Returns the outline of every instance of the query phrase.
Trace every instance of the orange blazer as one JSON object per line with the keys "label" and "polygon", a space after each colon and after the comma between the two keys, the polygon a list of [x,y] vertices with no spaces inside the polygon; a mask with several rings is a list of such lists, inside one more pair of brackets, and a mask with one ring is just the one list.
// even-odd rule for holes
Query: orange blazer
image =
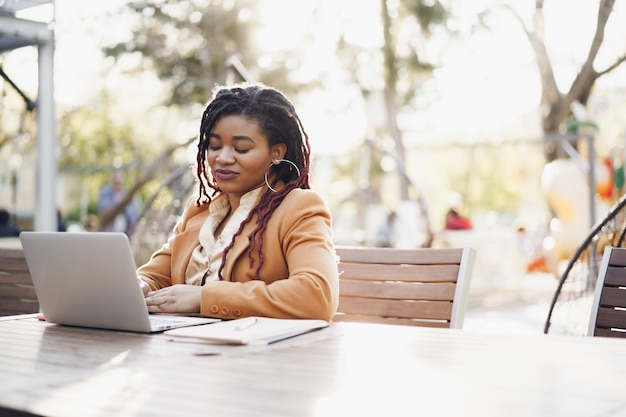
{"label": "orange blazer", "polygon": [[[294,189],[285,198],[272,214],[263,237],[263,249],[264,263],[260,272],[261,280],[255,280],[255,271],[259,261],[257,254],[253,251],[254,263],[251,267],[248,251],[250,245],[249,238],[256,224],[256,218],[246,225],[229,252],[222,274],[223,281],[206,282],[202,289],[201,315],[226,319],[233,319],[251,316],[262,316],[280,318],[298,318],[331,320],[337,309],[339,291],[337,261],[333,243],[330,212],[321,196],[313,190]],[[152,255],[151,259],[137,270],[138,275],[153,291],[173,284],[185,284],[185,272],[193,250],[199,243],[199,231],[209,213],[207,204],[197,207],[193,198],[186,208],[181,219],[167,243]]]}

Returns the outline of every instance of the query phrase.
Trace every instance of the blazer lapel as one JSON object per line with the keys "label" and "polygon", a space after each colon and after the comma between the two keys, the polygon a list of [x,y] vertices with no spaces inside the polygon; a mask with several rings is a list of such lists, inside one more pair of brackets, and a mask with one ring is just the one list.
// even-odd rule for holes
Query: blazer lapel
{"label": "blazer lapel", "polygon": [[[247,252],[250,247],[250,238],[258,222],[258,216],[256,215],[245,225],[240,235],[236,237],[233,247],[229,251],[222,275],[225,280],[232,281],[232,274],[235,263],[239,260],[241,256],[247,256]],[[254,207],[258,206],[261,198],[267,192],[273,192],[265,185],[263,185],[263,189],[256,200]],[[284,183],[280,180],[277,185],[277,189],[283,188]],[[258,261],[258,257],[253,255],[256,261]]]}

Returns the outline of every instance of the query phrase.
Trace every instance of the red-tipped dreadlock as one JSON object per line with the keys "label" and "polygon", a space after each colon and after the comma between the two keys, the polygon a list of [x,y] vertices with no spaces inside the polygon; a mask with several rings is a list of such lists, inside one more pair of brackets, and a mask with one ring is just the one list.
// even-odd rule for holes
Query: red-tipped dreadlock
{"label": "red-tipped dreadlock", "polygon": [[[232,115],[242,116],[257,123],[260,131],[267,137],[270,147],[277,144],[285,144],[287,149],[283,158],[292,162],[298,167],[300,174],[291,164],[283,163],[270,167],[274,172],[272,187],[281,179],[286,185],[276,192],[266,192],[261,198],[259,204],[252,209],[224,251],[218,275],[221,281],[226,257],[233,245],[236,237],[241,234],[244,226],[251,221],[254,216],[258,216],[257,225],[250,238],[251,244],[248,254],[251,266],[254,262],[253,251],[257,253],[259,260],[255,274],[255,279],[260,279],[260,270],[264,262],[262,251],[263,241],[263,234],[267,227],[268,220],[287,194],[294,188],[309,189],[310,152],[308,136],[290,101],[279,90],[261,85],[241,86],[228,88],[222,87],[215,90],[214,96],[207,106],[203,114],[200,129],[197,158],[197,176],[199,180],[199,195],[197,205],[211,203],[212,199],[220,190],[215,179],[210,176],[205,164],[210,134],[218,120],[225,116]],[[214,190],[209,196],[207,187]]]}

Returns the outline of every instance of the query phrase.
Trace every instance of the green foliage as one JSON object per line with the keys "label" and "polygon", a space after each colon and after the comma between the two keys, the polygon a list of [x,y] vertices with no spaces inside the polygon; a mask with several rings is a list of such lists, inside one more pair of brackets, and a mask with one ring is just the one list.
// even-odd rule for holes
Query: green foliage
{"label": "green foliage", "polygon": [[114,166],[141,166],[156,155],[169,141],[159,144],[159,140],[152,146],[146,147],[144,141],[138,138],[137,129],[132,120],[116,113],[114,106],[106,95],[102,101],[93,101],[89,107],[85,106],[65,113],[60,119],[59,124],[61,152],[59,158],[59,165],[61,170],[80,171],[87,173],[102,171],[109,171]]}
{"label": "green foliage", "polygon": [[413,0],[406,0],[401,3],[407,14],[413,16],[419,24],[422,31],[425,35],[430,35],[433,26],[443,24],[445,23],[448,16],[448,13],[442,3],[436,0],[435,1]]}
{"label": "green foliage", "polygon": [[[111,172],[114,167],[126,170],[126,187],[130,188],[140,177],[144,168],[157,158],[175,139],[168,130],[150,121],[157,116],[144,113],[138,108],[135,114],[125,110],[120,102],[124,97],[105,94],[89,101],[89,105],[80,107],[64,112],[59,120],[59,171],[66,180],[64,200],[75,204],[66,204],[66,220],[82,222],[85,214],[97,214],[97,203],[99,190],[102,185],[110,181]],[[154,182],[148,182],[138,193],[139,199],[143,201],[157,188],[161,178],[157,178]],[[183,157],[179,155],[171,162],[178,165]]]}
{"label": "green foliage", "polygon": [[0,81],[0,127],[0,153],[5,146],[13,147],[10,152],[21,152],[33,145],[36,131],[36,113],[33,111],[29,111],[27,106],[22,99],[8,84]]}
{"label": "green foliage", "polygon": [[565,133],[572,134],[578,133],[580,129],[589,128],[593,131],[597,132],[599,130],[599,126],[595,123],[591,121],[578,121],[574,116],[570,116],[563,124],[564,129]]}
{"label": "green foliage", "polygon": [[[258,4],[254,1],[225,2],[208,0],[180,1],[149,0],[141,2],[129,2],[129,8],[121,11],[118,18],[134,22],[134,28],[126,39],[116,38],[117,43],[103,46],[104,53],[110,57],[108,73],[115,73],[116,85],[126,85],[123,91],[118,88],[105,91],[101,97],[93,97],[88,105],[65,112],[59,121],[60,141],[60,167],[64,175],[73,177],[75,185],[66,187],[66,199],[84,205],[87,194],[90,207],[96,202],[100,186],[108,181],[112,167],[121,167],[127,171],[127,188],[141,184],[137,194],[143,202],[150,202],[150,210],[171,212],[172,205],[181,204],[179,193],[161,189],[163,184],[167,184],[174,172],[188,163],[184,148],[170,157],[163,153],[167,147],[186,138],[175,137],[176,132],[184,131],[187,124],[197,124],[204,104],[211,96],[214,85],[241,80],[241,74],[228,65],[235,59],[249,69],[254,81],[261,81],[288,92],[300,87],[288,81],[286,59],[294,61],[294,56],[285,50],[282,61],[276,58],[260,72],[256,64],[262,51],[254,51],[251,41],[256,23],[254,9]],[[168,116],[175,112],[176,126],[167,125]],[[159,169],[155,171],[146,169],[155,161],[160,161]],[[157,87],[158,91],[148,91],[148,85]],[[146,182],[140,181],[146,174],[151,178]],[[78,216],[85,215],[82,207]],[[161,82],[153,82],[152,75]],[[167,156],[162,161],[160,155]]]}
{"label": "green foliage", "polygon": [[[82,214],[80,208],[76,207],[69,211],[63,215],[63,220],[67,223],[82,223],[84,219],[81,218]],[[98,210],[97,201],[93,200],[88,204],[86,214],[89,215],[98,215]]]}
{"label": "green foliage", "polygon": [[[436,64],[424,58],[423,50],[433,27],[445,23],[448,14],[439,1],[412,0],[408,2],[398,2],[398,9],[391,10],[385,17],[384,10],[382,20],[389,19],[389,36],[382,45],[366,45],[350,43],[346,34],[340,34],[337,48],[342,65],[350,75],[352,81],[358,84],[365,95],[380,88],[385,72],[396,80],[397,85],[386,87],[398,89],[397,93],[403,98],[401,105],[408,105],[419,91],[422,84],[431,77]],[[382,2],[390,7],[392,3]],[[386,61],[382,55],[387,55]]]}
{"label": "green foliage", "polygon": [[187,1],[170,1],[151,0],[129,5],[135,17],[135,27],[132,39],[103,48],[107,55],[117,58],[130,54],[140,54],[142,70],[155,72],[161,80],[170,86],[170,95],[164,99],[168,105],[204,104],[211,96],[212,89],[217,85],[224,85],[234,73],[235,80],[242,81],[241,75],[228,65],[233,56],[249,69],[255,81],[260,81],[288,91],[289,87],[287,69],[283,62],[277,62],[262,72],[257,70],[258,52],[250,45],[256,23],[254,9],[258,6],[255,1],[235,1],[229,2],[205,0]]}

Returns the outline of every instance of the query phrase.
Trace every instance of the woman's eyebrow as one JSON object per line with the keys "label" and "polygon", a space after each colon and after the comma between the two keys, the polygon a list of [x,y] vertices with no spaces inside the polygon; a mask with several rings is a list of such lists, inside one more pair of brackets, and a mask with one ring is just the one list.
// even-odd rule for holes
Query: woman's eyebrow
{"label": "woman's eyebrow", "polygon": [[234,140],[241,141],[239,140],[254,142],[254,139],[251,137],[244,135],[235,135],[234,137],[233,135],[233,140]]}
{"label": "woman's eyebrow", "polygon": [[[248,142],[255,143],[255,141],[252,137],[245,135],[236,135],[232,137],[233,142],[234,141],[244,141]],[[212,132],[209,134],[209,138],[214,138],[218,140],[222,140],[222,138],[218,133]]]}

